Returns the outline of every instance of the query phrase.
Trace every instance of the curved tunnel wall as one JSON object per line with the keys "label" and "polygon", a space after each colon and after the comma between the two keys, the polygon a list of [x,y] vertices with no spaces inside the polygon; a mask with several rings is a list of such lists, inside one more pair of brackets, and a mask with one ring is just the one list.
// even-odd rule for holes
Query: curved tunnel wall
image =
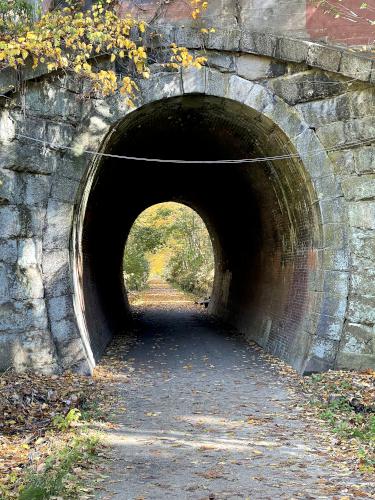
{"label": "curved tunnel wall", "polygon": [[[85,317],[94,354],[98,358],[114,332],[125,329],[128,307],[123,287],[121,262],[127,235],[136,217],[148,206],[165,201],[174,201],[188,204],[202,216],[212,234],[216,261],[215,283],[210,308],[212,313],[224,319],[271,352],[285,359],[302,372],[309,356],[313,332],[311,319],[319,312],[319,296],[314,290],[319,250],[321,246],[320,219],[312,184],[299,159],[293,157],[274,161],[235,164],[181,164],[131,161],[106,157],[98,167],[87,201],[82,235],[83,279]],[[113,154],[151,158],[210,159],[233,159],[282,155],[295,153],[287,137],[271,120],[245,106],[231,100],[199,95],[192,95],[163,100],[143,107],[129,115],[117,128],[106,151]]]}

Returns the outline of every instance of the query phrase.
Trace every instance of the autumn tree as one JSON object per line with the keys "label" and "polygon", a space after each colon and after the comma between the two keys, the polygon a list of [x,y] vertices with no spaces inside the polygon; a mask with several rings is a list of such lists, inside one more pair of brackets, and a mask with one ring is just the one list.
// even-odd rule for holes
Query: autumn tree
{"label": "autumn tree", "polygon": [[[32,67],[36,68],[42,65],[49,71],[61,70],[77,75],[88,83],[87,96],[91,93],[107,96],[118,90],[123,94],[130,105],[137,89],[136,78],[150,78],[148,40],[158,36],[145,21],[136,19],[130,15],[119,16],[116,0],[100,0],[86,10],[79,1],[69,0],[66,6],[42,14],[38,20],[34,20],[29,5],[23,0],[0,0],[0,69],[9,68],[20,70],[31,61]],[[169,51],[169,58],[165,64],[170,70],[191,66],[199,68],[207,61],[204,57],[194,56],[184,47],[166,43],[166,47]],[[95,63],[99,56],[107,56],[113,64],[116,60],[123,63],[123,71],[119,72],[114,68],[106,69]],[[192,14],[195,18],[208,5],[200,0],[193,0]]]}

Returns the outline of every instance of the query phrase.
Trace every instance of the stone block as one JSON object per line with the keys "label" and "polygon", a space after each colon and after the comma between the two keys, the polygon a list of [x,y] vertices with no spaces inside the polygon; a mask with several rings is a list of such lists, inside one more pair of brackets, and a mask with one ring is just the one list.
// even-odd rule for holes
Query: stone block
{"label": "stone block", "polygon": [[253,88],[252,84],[246,80],[237,76],[230,76],[229,82],[228,97],[234,100],[244,103],[249,95]]}
{"label": "stone block", "polygon": [[290,75],[286,75],[267,81],[267,86],[277,95],[289,104],[294,106],[298,104],[321,99],[325,99],[329,97],[337,95],[347,90],[347,86],[344,81],[315,69],[313,70],[304,70]]}
{"label": "stone block", "polygon": [[79,121],[81,114],[82,99],[79,94],[67,91],[62,84],[55,79],[51,77],[43,82],[29,82],[25,93],[26,107],[32,114],[51,119],[63,119],[69,122],[75,123]]}
{"label": "stone block", "polygon": [[83,178],[88,168],[89,168],[90,162],[87,157],[83,156],[79,157],[73,157],[67,154],[59,164],[58,171],[60,176],[65,178],[72,179],[79,181]]}
{"label": "stone block", "polygon": [[357,354],[353,353],[339,352],[336,359],[335,365],[335,369],[362,370],[369,369],[373,369],[375,365],[375,355]]}
{"label": "stone block", "polygon": [[310,102],[306,102],[297,105],[298,112],[301,112],[304,118],[310,126],[318,127],[328,123],[348,120],[352,118],[359,118],[374,115],[375,109],[375,89],[366,89],[366,90],[347,92],[342,95]]}
{"label": "stone block", "polygon": [[277,36],[267,33],[247,32],[243,32],[240,41],[240,51],[245,52],[253,53],[271,57],[275,57],[277,48],[278,40]]}
{"label": "stone block", "polygon": [[29,238],[30,239],[22,239],[18,240],[17,256],[18,266],[26,268],[33,265],[40,265],[42,258],[42,242],[41,240]]}
{"label": "stone block", "polygon": [[372,67],[372,60],[368,58],[362,57],[355,52],[351,52],[343,51],[340,66],[340,73],[353,78],[365,81],[371,80],[370,79]]}
{"label": "stone block", "polygon": [[47,329],[47,318],[44,299],[34,299],[36,300],[20,301],[16,301],[0,304],[0,331],[3,331],[7,333],[14,332],[14,333],[31,329]]}
{"label": "stone block", "polygon": [[336,294],[347,297],[349,288],[349,273],[342,271],[324,271],[323,275],[324,277],[324,292],[327,294]]}
{"label": "stone block", "polygon": [[17,240],[4,239],[0,239],[0,261],[3,262],[10,264],[14,264],[17,260],[18,256],[17,247]]}
{"label": "stone block", "polygon": [[206,69],[204,68],[199,69],[193,68],[189,68],[187,69],[183,69],[181,74],[182,78],[182,83],[183,93],[186,94],[193,93],[197,93],[204,94],[206,90]]}
{"label": "stone block", "polygon": [[359,271],[352,271],[351,276],[351,293],[358,295],[365,295],[371,297],[375,297],[375,261],[374,264],[374,269],[368,269],[364,272]]}
{"label": "stone block", "polygon": [[351,174],[355,173],[355,151],[348,149],[349,150],[332,151],[327,154],[332,161],[335,173],[343,176],[347,176]]}
{"label": "stone block", "polygon": [[46,207],[30,206],[24,206],[26,205],[20,207],[19,212],[20,212],[21,232],[21,236],[25,238],[42,238],[43,234],[46,212]]}
{"label": "stone block", "polygon": [[69,247],[70,236],[72,228],[73,210],[74,206],[68,203],[64,203],[51,199],[49,202],[47,209],[46,226],[43,243],[44,247],[47,251],[55,249],[65,249]]}
{"label": "stone block", "polygon": [[328,292],[323,292],[321,304],[321,314],[323,315],[341,319],[344,318],[346,310],[347,303],[346,302],[346,296],[342,295],[343,294],[337,295],[333,294],[331,290],[326,291]]}
{"label": "stone block", "polygon": [[209,67],[216,69],[223,72],[234,72],[236,69],[236,59],[234,55],[213,51],[209,51],[208,55],[206,51],[199,51],[194,55],[208,57],[209,61]]}
{"label": "stone block", "polygon": [[356,228],[353,228],[351,232],[350,246],[352,253],[352,265],[359,269],[369,269],[375,268],[375,233],[371,230],[364,230]]}
{"label": "stone block", "polygon": [[342,188],[344,195],[345,199],[349,201],[368,200],[375,200],[375,174],[368,174],[370,175],[351,176],[342,180]]}
{"label": "stone block", "polygon": [[326,223],[320,226],[320,233],[323,234],[323,247],[326,249],[335,250],[341,250],[347,248],[348,244],[348,237],[346,224],[342,223],[334,223]]}
{"label": "stone block", "polygon": [[8,302],[10,297],[9,292],[9,285],[8,278],[9,270],[8,266],[2,263],[0,263],[0,303]]}
{"label": "stone block", "polygon": [[327,45],[322,45],[315,43],[309,43],[309,48],[308,53],[306,59],[306,63],[311,66],[317,66],[322,69],[334,72],[338,72],[341,60],[341,50],[337,48],[328,47]]}
{"label": "stone block", "polygon": [[23,178],[25,185],[25,189],[24,204],[31,206],[35,205],[38,206],[46,206],[50,190],[50,177],[43,175],[27,174],[23,174]]}
{"label": "stone block", "polygon": [[343,327],[344,323],[344,317],[340,318],[334,317],[324,314],[320,314],[318,317],[316,332],[318,336],[326,339],[331,340],[339,341],[342,336]]}
{"label": "stone block", "polygon": [[51,322],[59,321],[65,318],[70,317],[74,317],[73,301],[73,297],[70,295],[62,295],[64,296],[54,297],[49,299],[47,304],[49,316]]}
{"label": "stone block", "polygon": [[305,62],[307,58],[309,50],[309,45],[305,42],[300,40],[285,38],[287,37],[279,37],[276,53],[276,56],[278,59],[291,61],[299,63],[301,62]]}
{"label": "stone block", "polygon": [[25,139],[20,139],[13,143],[11,149],[4,157],[0,152],[0,161],[4,168],[17,172],[24,172],[36,174],[49,175],[54,171],[59,160],[59,156],[57,152],[48,149],[44,149],[42,145],[34,143]]}
{"label": "stone block", "polygon": [[44,288],[40,270],[40,267],[36,265],[22,266],[16,265],[9,275],[9,293],[11,298],[15,300],[43,299],[44,295]]}
{"label": "stone block", "polygon": [[350,226],[357,228],[364,229],[375,229],[375,201],[362,202],[353,202],[348,204],[348,208],[349,222]]}
{"label": "stone block", "polygon": [[347,312],[348,321],[355,323],[360,323],[373,325],[375,322],[375,296],[355,295],[350,295],[348,305],[348,314]]}
{"label": "stone block", "polygon": [[333,340],[328,338],[320,337],[322,336],[318,336],[314,338],[312,347],[311,352],[312,357],[318,358],[324,362],[331,364],[335,359],[339,343],[337,340]]}
{"label": "stone block", "polygon": [[5,148],[15,137],[15,124],[8,109],[4,109],[0,111],[0,142]]}
{"label": "stone block", "polygon": [[0,234],[2,238],[11,238],[18,237],[21,233],[22,228],[20,211],[18,207],[11,205],[5,206],[0,206]]}
{"label": "stone block", "polygon": [[92,370],[87,360],[81,338],[77,337],[70,337],[65,340],[60,341],[56,341],[58,354],[61,361],[62,366],[63,370],[69,370],[85,375],[92,375]]}
{"label": "stone block", "polygon": [[336,175],[328,175],[315,179],[313,183],[315,188],[315,194],[319,200],[338,199],[343,195],[340,183]]}
{"label": "stone block", "polygon": [[319,204],[321,216],[323,224],[341,223],[346,222],[346,212],[344,202],[342,197],[337,197],[330,199],[323,199],[319,200]]}
{"label": "stone block", "polygon": [[373,326],[371,326],[355,323],[347,322],[340,348],[340,352],[344,353],[361,354],[370,354],[375,355],[375,330]]}
{"label": "stone block", "polygon": [[371,146],[366,147],[358,148],[353,151],[354,162],[354,166],[355,170],[358,174],[371,173],[375,171],[375,149]]}
{"label": "stone block", "polygon": [[294,109],[289,107],[283,102],[274,98],[272,103],[268,104],[263,110],[263,114],[271,119],[274,123],[278,125],[285,134],[289,137],[293,138],[300,135],[305,129],[306,131],[306,126]]}
{"label": "stone block", "polygon": [[52,182],[51,197],[56,200],[63,202],[68,202],[74,204],[78,194],[79,190],[80,183],[74,179],[63,177],[60,175],[55,174]]}
{"label": "stone block", "polygon": [[52,341],[51,336],[48,330],[37,330],[33,329],[25,332],[19,335],[13,335],[5,336],[7,343],[7,347],[5,356],[0,356],[0,366],[4,363],[5,367],[10,360],[12,365],[17,371],[32,370],[38,373],[50,374],[59,372],[59,368],[57,363],[55,347]]}
{"label": "stone block", "polygon": [[46,294],[47,298],[70,294],[72,286],[70,272],[69,249],[57,249],[43,253],[43,262],[42,267]]}
{"label": "stone block", "polygon": [[51,324],[51,332],[56,343],[61,345],[61,344],[76,338],[80,338],[78,330],[76,323],[74,319],[65,317],[59,320],[54,320]]}
{"label": "stone block", "polygon": [[180,73],[163,72],[155,75],[148,80],[140,82],[141,95],[143,103],[147,103],[170,97],[179,96],[183,93],[181,78]]}
{"label": "stone block", "polygon": [[342,249],[335,249],[327,248],[323,250],[318,250],[318,258],[321,263],[322,269],[327,270],[347,271],[349,267],[349,253],[346,248]]}
{"label": "stone block", "polygon": [[323,177],[329,175],[331,172],[331,164],[326,153],[322,147],[315,134],[311,129],[307,129],[298,136],[294,138],[294,144],[309,174],[313,179]]}
{"label": "stone block", "polygon": [[365,117],[351,120],[347,122],[336,122],[326,125],[324,125],[317,130],[317,134],[323,145],[328,148],[348,145],[349,147],[353,143],[363,144],[367,141],[370,141],[375,135],[375,125],[373,117]]}
{"label": "stone block", "polygon": [[3,169],[2,169],[1,173],[0,188],[0,205],[13,204],[19,204],[23,202],[23,179],[18,173]]}
{"label": "stone block", "polygon": [[244,104],[245,104],[256,111],[261,112],[267,108],[270,114],[272,114],[272,106],[274,102],[274,97],[271,92],[266,89],[260,85],[252,84],[248,83],[250,91],[245,98]]}
{"label": "stone block", "polygon": [[[221,28],[214,33],[210,33],[207,40],[206,45],[209,49],[229,51],[238,51],[240,45],[241,31],[237,29],[229,29]],[[204,47],[204,43],[200,45]]]}
{"label": "stone block", "polygon": [[[174,42],[178,45],[191,48],[189,49],[201,49],[203,45],[204,40],[203,33],[199,30],[195,28],[189,27],[180,27],[173,29],[173,34]],[[167,34],[169,40],[171,33]],[[214,45],[218,45],[218,43],[213,42]],[[212,42],[215,37],[211,37]],[[170,31],[168,25],[166,28]]]}
{"label": "stone block", "polygon": [[206,88],[206,94],[209,95],[220,96],[218,97],[224,96],[228,94],[229,82],[230,75],[217,72],[212,70],[208,68],[206,72],[207,77]]}
{"label": "stone block", "polygon": [[284,74],[286,70],[286,65],[277,61],[277,60],[267,57],[250,54],[244,54],[236,58],[237,74],[239,76],[249,80],[254,80],[265,79],[271,77],[277,77]]}

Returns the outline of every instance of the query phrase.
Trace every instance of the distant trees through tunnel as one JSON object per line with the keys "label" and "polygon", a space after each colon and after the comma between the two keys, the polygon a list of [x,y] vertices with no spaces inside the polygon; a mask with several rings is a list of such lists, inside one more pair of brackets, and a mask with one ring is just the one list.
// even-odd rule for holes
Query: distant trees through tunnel
{"label": "distant trees through tunnel", "polygon": [[211,237],[215,259],[215,272],[210,309],[211,313],[236,327],[247,336],[302,371],[307,363],[314,328],[312,320],[317,316],[320,306],[319,297],[311,283],[316,282],[319,252],[322,247],[320,217],[310,179],[288,138],[270,119],[246,106],[228,99],[198,95],[191,95],[161,100],[145,106],[128,115],[112,134],[105,151],[113,155],[157,159],[216,160],[281,156],[281,158],[262,162],[228,164],[206,163],[166,163],[106,157],[97,165],[87,198],[82,234],[83,280],[85,317],[93,351],[98,359],[114,333],[124,330],[128,316],[129,306],[124,290],[123,271],[124,248],[130,230],[138,216],[146,209],[156,204],[170,201],[191,207],[203,219]]}
{"label": "distant trees through tunnel", "polygon": [[132,292],[139,291],[146,288],[150,278],[160,278],[167,281],[173,286],[195,295],[210,296],[212,288],[214,275],[214,259],[211,239],[207,229],[201,217],[188,206],[172,202],[167,202],[151,206],[140,214],[130,230],[126,244],[123,263],[125,287],[127,291]]}

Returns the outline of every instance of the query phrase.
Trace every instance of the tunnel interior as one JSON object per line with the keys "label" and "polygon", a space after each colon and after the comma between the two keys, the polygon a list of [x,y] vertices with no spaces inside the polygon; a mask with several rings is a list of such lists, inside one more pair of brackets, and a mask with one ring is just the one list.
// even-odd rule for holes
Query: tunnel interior
{"label": "tunnel interior", "polygon": [[[210,312],[236,328],[248,337],[302,371],[308,355],[312,332],[310,319],[316,312],[318,304],[310,283],[317,266],[316,257],[321,244],[321,224],[312,186],[300,160],[294,156],[289,158],[248,163],[219,164],[213,163],[204,164],[164,163],[103,157],[97,167],[87,195],[82,228],[82,278],[83,312],[92,350],[97,361],[114,333],[125,331],[129,315],[129,307],[122,279],[122,259],[127,236],[135,220],[141,212],[152,205],[171,200],[190,206],[202,217],[211,235],[215,257],[215,275]],[[113,155],[149,158],[195,160],[213,160],[270,157],[295,153],[287,137],[271,120],[243,105],[227,99],[197,95],[164,99],[129,113],[112,134],[105,151]]]}

